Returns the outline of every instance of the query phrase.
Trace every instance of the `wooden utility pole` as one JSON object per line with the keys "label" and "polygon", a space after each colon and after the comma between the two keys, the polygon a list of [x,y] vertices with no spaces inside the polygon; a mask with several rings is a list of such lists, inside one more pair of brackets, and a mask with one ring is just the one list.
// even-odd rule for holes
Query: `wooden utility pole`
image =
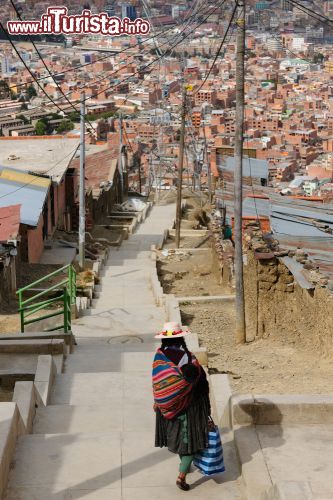
{"label": "wooden utility pole", "polygon": [[84,90],[81,94],[80,124],[80,154],[79,193],[79,266],[81,271],[83,271],[85,266],[85,224],[86,220],[85,215],[85,93]]}
{"label": "wooden utility pole", "polygon": [[245,71],[244,63],[245,51],[245,0],[239,0],[238,4],[240,11],[237,23],[237,44],[236,67],[236,112],[235,135],[235,145],[234,196],[234,231],[235,253],[234,263],[235,271],[236,298],[235,302],[236,310],[236,343],[246,343],[245,306],[243,272],[242,229],[242,187],[243,153],[244,129],[244,93]]}
{"label": "wooden utility pole", "polygon": [[182,101],[181,124],[180,136],[179,151],[178,174],[177,194],[176,217],[176,239],[175,237],[176,244],[176,248],[180,247],[181,216],[182,214],[181,206],[182,196],[182,186],[184,155],[185,133],[186,104],[186,87],[183,83]]}
{"label": "wooden utility pole", "polygon": [[118,166],[120,178],[121,193],[120,194],[120,202],[123,202],[124,194],[124,181],[123,166],[123,162],[122,151],[123,147],[122,128],[122,115],[120,111],[119,116],[119,147]]}
{"label": "wooden utility pole", "polygon": [[211,168],[208,156],[208,152],[206,136],[204,118],[203,114],[202,117],[202,121],[204,140],[204,160],[207,166],[207,170],[208,190],[208,206],[209,210],[211,207],[212,197],[212,193],[211,172]]}
{"label": "wooden utility pole", "polygon": [[139,158],[138,161],[138,167],[139,183],[139,192],[141,195],[142,191],[142,186],[141,169],[141,158]]}

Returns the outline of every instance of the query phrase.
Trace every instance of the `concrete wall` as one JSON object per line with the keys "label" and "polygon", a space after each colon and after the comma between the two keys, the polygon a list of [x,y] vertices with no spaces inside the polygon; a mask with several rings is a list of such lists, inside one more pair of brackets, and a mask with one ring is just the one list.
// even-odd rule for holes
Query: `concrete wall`
{"label": "concrete wall", "polygon": [[244,269],[244,275],[246,302],[247,339],[251,341],[257,338],[262,338],[271,335],[279,336],[284,334],[290,336],[294,335],[299,341],[325,354],[332,352],[333,333],[332,328],[332,297],[326,289],[317,287],[313,290],[305,290],[299,286],[286,266],[276,258],[258,261],[254,256],[253,251],[249,250],[247,254],[247,264]]}

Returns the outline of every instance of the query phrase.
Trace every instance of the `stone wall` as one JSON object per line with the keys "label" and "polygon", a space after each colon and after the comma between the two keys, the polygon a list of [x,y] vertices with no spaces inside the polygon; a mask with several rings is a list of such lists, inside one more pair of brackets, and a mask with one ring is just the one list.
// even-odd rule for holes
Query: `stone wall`
{"label": "stone wall", "polygon": [[231,241],[221,239],[221,230],[218,221],[214,220],[211,223],[209,228],[212,235],[211,240],[212,262],[212,271],[221,286],[227,289],[233,290],[234,286],[233,257],[234,250]]}
{"label": "stone wall", "polygon": [[256,339],[271,336],[288,338],[291,342],[293,338],[299,343],[320,351],[322,354],[329,355],[333,354],[333,295],[325,288],[317,285],[313,290],[307,290],[300,287],[294,279],[288,268],[275,257],[265,260],[256,260],[254,251],[250,248],[247,252],[247,263],[244,268],[244,279],[246,306],[247,340],[252,341]]}

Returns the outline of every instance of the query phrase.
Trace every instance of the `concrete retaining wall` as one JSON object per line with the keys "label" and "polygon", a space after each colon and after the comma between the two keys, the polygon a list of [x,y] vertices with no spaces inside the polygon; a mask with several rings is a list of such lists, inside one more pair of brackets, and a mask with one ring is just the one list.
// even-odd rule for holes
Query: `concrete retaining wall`
{"label": "concrete retaining wall", "polygon": [[37,398],[35,387],[33,382],[27,381],[19,381],[21,382],[16,382],[13,396],[12,401],[16,403],[18,407],[24,427],[21,433],[31,433],[32,431],[33,420],[35,415]]}
{"label": "concrete retaining wall", "polygon": [[38,361],[34,384],[36,389],[37,403],[42,406],[47,406],[49,399],[51,390],[54,380],[56,373],[56,367],[52,356],[46,355],[42,355],[38,357]]}
{"label": "concrete retaining wall", "polygon": [[14,402],[4,402],[0,404],[0,498],[2,499],[5,492],[12,458],[14,454],[17,437],[21,434],[24,427],[17,404]]}
{"label": "concrete retaining wall", "polygon": [[233,425],[276,425],[281,423],[286,424],[333,424],[333,395],[303,395],[299,394],[291,395],[237,395],[233,396],[231,401],[232,409],[232,421]]}

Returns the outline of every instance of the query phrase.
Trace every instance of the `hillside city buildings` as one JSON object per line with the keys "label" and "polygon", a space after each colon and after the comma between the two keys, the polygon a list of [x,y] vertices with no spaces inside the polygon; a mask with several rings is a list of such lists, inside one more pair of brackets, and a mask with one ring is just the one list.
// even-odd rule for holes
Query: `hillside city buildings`
{"label": "hillside city buildings", "polygon": [[[212,64],[232,11],[230,2],[220,8],[211,7],[211,14],[205,17],[204,9],[193,14],[191,3],[183,0],[176,5],[159,1],[151,2],[148,9],[138,2],[73,1],[67,3],[71,13],[76,14],[88,7],[94,12],[104,11],[111,15],[148,18],[152,25],[151,35],[139,37],[104,37],[100,35],[79,35],[35,40],[42,59],[27,38],[13,40],[19,56],[2,32],[0,43],[0,207],[13,217],[12,205],[21,203],[20,225],[23,229],[22,259],[38,263],[45,240],[50,239],[57,228],[69,229],[77,227],[78,207],[77,183],[79,128],[79,103],[81,92],[85,91],[87,116],[86,135],[88,161],[87,178],[87,195],[98,201],[89,204],[92,220],[102,219],[115,203],[123,199],[117,164],[120,154],[125,158],[125,188],[147,195],[150,190],[169,189],[176,186],[179,148],[181,91],[184,81],[191,86],[188,92],[186,145],[184,183],[192,188],[208,189],[208,174],[217,193],[217,203],[227,203],[232,218],[233,154],[235,123],[235,25],[231,26],[226,41],[216,62]],[[244,184],[245,194],[252,196],[274,193],[327,203],[333,198],[333,38],[330,30],[287,1],[249,1],[247,8],[246,65],[245,158]],[[23,19],[36,19],[45,12],[49,2],[21,1],[15,3]],[[0,19],[17,19],[17,14],[9,4],[1,3]],[[24,214],[30,211],[31,189],[39,193],[33,218]],[[333,12],[333,1],[326,0],[319,9],[324,16]],[[10,195],[11,186],[19,191],[20,196]],[[120,135],[120,114],[122,118],[122,130]]]}

